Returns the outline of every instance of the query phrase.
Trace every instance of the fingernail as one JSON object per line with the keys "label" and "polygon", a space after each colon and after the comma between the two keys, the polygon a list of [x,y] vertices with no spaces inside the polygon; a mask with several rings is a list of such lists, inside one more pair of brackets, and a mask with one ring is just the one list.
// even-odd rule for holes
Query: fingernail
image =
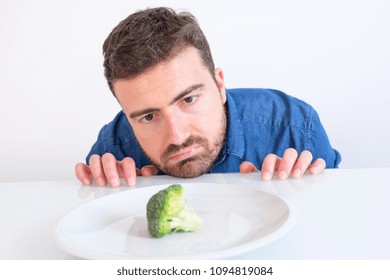
{"label": "fingernail", "polygon": [[271,174],[268,172],[263,172],[263,179],[268,181],[269,180],[271,179]]}
{"label": "fingernail", "polygon": [[310,170],[312,174],[317,174],[319,172],[318,168],[314,167],[313,166]]}
{"label": "fingernail", "polygon": [[278,178],[279,176],[279,179],[283,180],[287,178],[287,173],[285,171],[280,171],[282,172],[279,172],[278,176],[279,174]]}
{"label": "fingernail", "polygon": [[301,170],[298,169],[293,172],[293,177],[297,178],[301,177],[302,173]]}
{"label": "fingernail", "polygon": [[116,187],[120,185],[120,180],[117,178],[113,178],[111,181],[111,185],[112,187]]}
{"label": "fingernail", "polygon": [[144,172],[143,176],[151,176],[152,174],[151,170],[148,168],[144,168],[144,170],[143,174]]}
{"label": "fingernail", "polygon": [[83,179],[82,183],[85,185],[90,185],[90,181],[86,178],[84,179]]}
{"label": "fingernail", "polygon": [[128,186],[134,186],[135,185],[135,181],[134,178],[128,178],[127,181]]}
{"label": "fingernail", "polygon": [[99,179],[98,178],[97,183],[99,186],[104,186],[105,185],[105,181],[103,179]]}

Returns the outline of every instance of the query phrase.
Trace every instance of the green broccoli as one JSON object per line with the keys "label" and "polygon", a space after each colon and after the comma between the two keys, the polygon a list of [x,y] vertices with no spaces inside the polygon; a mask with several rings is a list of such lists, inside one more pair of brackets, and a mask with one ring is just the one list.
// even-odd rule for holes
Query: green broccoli
{"label": "green broccoli", "polygon": [[149,200],[147,204],[147,214],[148,228],[150,233],[153,237],[160,238],[171,232],[179,231],[183,231],[187,232],[192,231],[196,231],[202,227],[202,221],[193,210],[188,208],[185,203],[183,197],[184,190],[180,184],[175,184],[164,189],[153,195]]}

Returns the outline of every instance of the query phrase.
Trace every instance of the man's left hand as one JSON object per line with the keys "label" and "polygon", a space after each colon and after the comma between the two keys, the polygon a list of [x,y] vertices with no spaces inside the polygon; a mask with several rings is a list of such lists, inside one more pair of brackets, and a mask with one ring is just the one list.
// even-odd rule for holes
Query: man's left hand
{"label": "man's left hand", "polygon": [[[282,180],[287,178],[290,176],[294,178],[299,178],[308,170],[312,174],[316,174],[320,173],[325,169],[326,165],[325,161],[321,158],[316,159],[311,165],[313,157],[311,152],[306,150],[302,152],[299,156],[296,150],[292,148],[288,148],[284,153],[282,158],[281,158],[274,154],[268,154],[265,158],[262,165],[261,171],[261,175],[263,180],[271,180],[275,172],[277,177]],[[240,166],[240,172],[243,173],[257,172],[259,171],[252,163],[248,162],[243,162]]]}

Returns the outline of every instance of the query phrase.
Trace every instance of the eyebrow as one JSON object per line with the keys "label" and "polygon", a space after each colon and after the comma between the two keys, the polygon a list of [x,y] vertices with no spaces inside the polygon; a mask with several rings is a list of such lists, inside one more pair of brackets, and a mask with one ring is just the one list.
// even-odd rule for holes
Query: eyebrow
{"label": "eyebrow", "polygon": [[[173,98],[169,105],[171,105],[173,104],[188,94],[196,90],[200,89],[204,87],[204,84],[196,84],[189,87],[183,91]],[[133,119],[140,116],[148,114],[152,112],[158,111],[161,109],[152,107],[150,108],[143,109],[141,110],[135,111],[129,114],[129,117]]]}

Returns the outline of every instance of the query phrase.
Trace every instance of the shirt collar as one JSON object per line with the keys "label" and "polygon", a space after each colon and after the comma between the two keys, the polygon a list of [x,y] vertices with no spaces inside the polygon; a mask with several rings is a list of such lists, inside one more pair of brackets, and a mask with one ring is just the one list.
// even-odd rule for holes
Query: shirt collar
{"label": "shirt collar", "polygon": [[241,121],[238,114],[236,105],[228,90],[226,90],[227,102],[226,100],[227,116],[227,129],[223,147],[219,156],[215,164],[216,165],[220,164],[225,158],[227,154],[231,154],[239,157],[242,159],[245,149],[245,145],[242,126]]}

